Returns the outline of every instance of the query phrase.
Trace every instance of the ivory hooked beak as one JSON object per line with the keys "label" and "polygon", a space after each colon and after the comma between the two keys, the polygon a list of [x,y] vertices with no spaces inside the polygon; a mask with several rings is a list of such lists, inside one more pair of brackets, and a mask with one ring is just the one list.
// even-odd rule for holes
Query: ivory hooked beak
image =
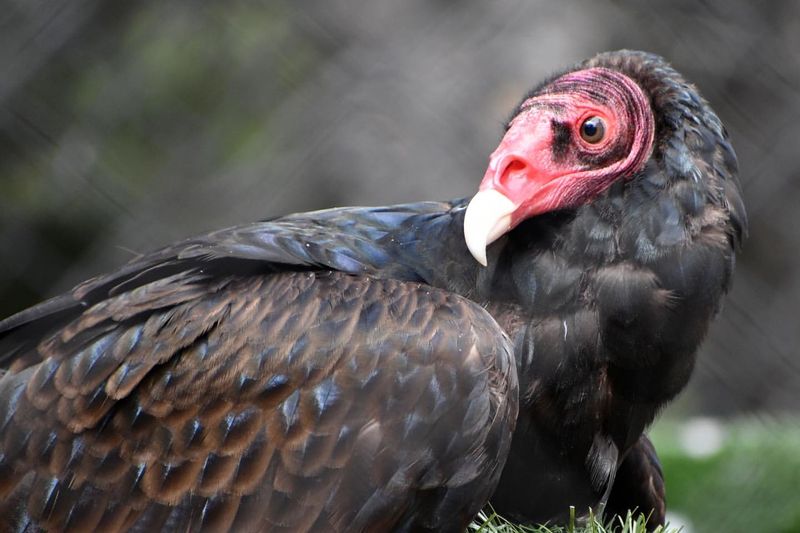
{"label": "ivory hooked beak", "polygon": [[511,216],[518,206],[507,197],[495,189],[485,189],[477,193],[470,202],[465,213],[464,226],[464,235],[467,247],[475,259],[483,266],[487,266],[486,247],[511,229]]}

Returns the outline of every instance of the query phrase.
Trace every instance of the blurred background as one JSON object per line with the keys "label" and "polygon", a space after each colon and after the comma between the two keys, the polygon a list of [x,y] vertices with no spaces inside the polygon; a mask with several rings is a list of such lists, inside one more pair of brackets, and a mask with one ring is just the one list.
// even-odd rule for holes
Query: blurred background
{"label": "blurred background", "polygon": [[507,116],[522,94],[544,76],[601,51],[625,47],[659,52],[700,88],[727,126],[739,155],[751,233],[737,267],[735,286],[706,343],[689,390],[668,411],[653,431],[665,465],[672,519],[686,524],[684,531],[800,531],[800,357],[797,346],[800,341],[800,162],[797,129],[800,124],[800,6],[793,0],[758,2],[739,0],[652,2],[609,0],[591,2],[366,0],[356,1],[103,2],[91,0],[0,0],[0,315],[7,316],[159,245],[215,228],[296,211],[355,204],[371,205],[472,195]]}

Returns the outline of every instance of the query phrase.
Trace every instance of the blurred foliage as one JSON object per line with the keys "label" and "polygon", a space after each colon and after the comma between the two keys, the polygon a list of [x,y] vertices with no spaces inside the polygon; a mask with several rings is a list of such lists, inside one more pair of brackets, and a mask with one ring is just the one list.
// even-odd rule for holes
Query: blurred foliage
{"label": "blurred foliage", "polygon": [[[2,213],[0,217],[0,241],[4,250],[0,283],[0,310],[4,316],[24,305],[44,297],[66,264],[91,251],[91,247],[119,217],[129,216],[132,208],[160,190],[187,186],[186,179],[170,179],[177,174],[192,178],[191,187],[197,187],[237,161],[250,158],[253,152],[269,150],[271,119],[275,101],[292,92],[320,58],[313,42],[291,28],[281,5],[238,5],[233,16],[226,4],[209,4],[195,10],[181,4],[153,3],[135,9],[114,7],[99,10],[70,45],[63,48],[4,102],[0,134],[0,173],[3,177]],[[269,75],[248,79],[262,65],[270,65]]]}
{"label": "blurred foliage", "polygon": [[680,439],[682,424],[676,421],[668,421],[658,424],[651,435],[659,453],[666,480],[668,509],[687,518],[691,525],[685,533],[712,533],[722,531],[729,533],[751,533],[755,532],[788,533],[800,533],[800,492],[797,487],[800,475],[800,426],[796,419],[777,420],[745,419],[722,426],[724,437],[719,448],[706,455],[698,456],[687,452]]}

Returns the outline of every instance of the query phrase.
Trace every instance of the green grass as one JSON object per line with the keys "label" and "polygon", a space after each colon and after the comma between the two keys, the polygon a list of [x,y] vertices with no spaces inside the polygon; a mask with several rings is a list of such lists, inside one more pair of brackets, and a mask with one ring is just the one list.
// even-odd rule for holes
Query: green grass
{"label": "green grass", "polygon": [[[565,526],[521,526],[508,521],[491,511],[487,512],[481,512],[476,519],[468,528],[468,533],[646,533],[646,519],[644,515],[635,516],[630,513],[625,518],[616,517],[608,522],[603,522],[591,513],[587,524],[578,526],[574,514],[574,508],[571,508],[572,516],[569,524]],[[670,528],[669,525],[656,528],[655,533],[678,533],[680,529]]]}
{"label": "green grass", "polygon": [[712,453],[700,456],[688,454],[681,442],[681,434],[687,424],[669,420],[658,424],[651,435],[662,462],[665,476],[668,510],[687,518],[691,526],[691,533],[710,533],[714,532],[737,533],[765,532],[774,533],[800,533],[800,422],[794,417],[766,417],[725,422],[722,426],[723,437],[719,447]]}

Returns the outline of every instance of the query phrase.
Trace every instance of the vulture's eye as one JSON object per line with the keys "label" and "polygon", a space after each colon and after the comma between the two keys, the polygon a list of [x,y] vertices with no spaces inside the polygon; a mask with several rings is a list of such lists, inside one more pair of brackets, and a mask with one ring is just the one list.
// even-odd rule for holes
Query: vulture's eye
{"label": "vulture's eye", "polygon": [[599,117],[593,116],[586,119],[582,124],[580,128],[580,134],[582,139],[591,144],[596,144],[603,140],[605,133],[605,122]]}

